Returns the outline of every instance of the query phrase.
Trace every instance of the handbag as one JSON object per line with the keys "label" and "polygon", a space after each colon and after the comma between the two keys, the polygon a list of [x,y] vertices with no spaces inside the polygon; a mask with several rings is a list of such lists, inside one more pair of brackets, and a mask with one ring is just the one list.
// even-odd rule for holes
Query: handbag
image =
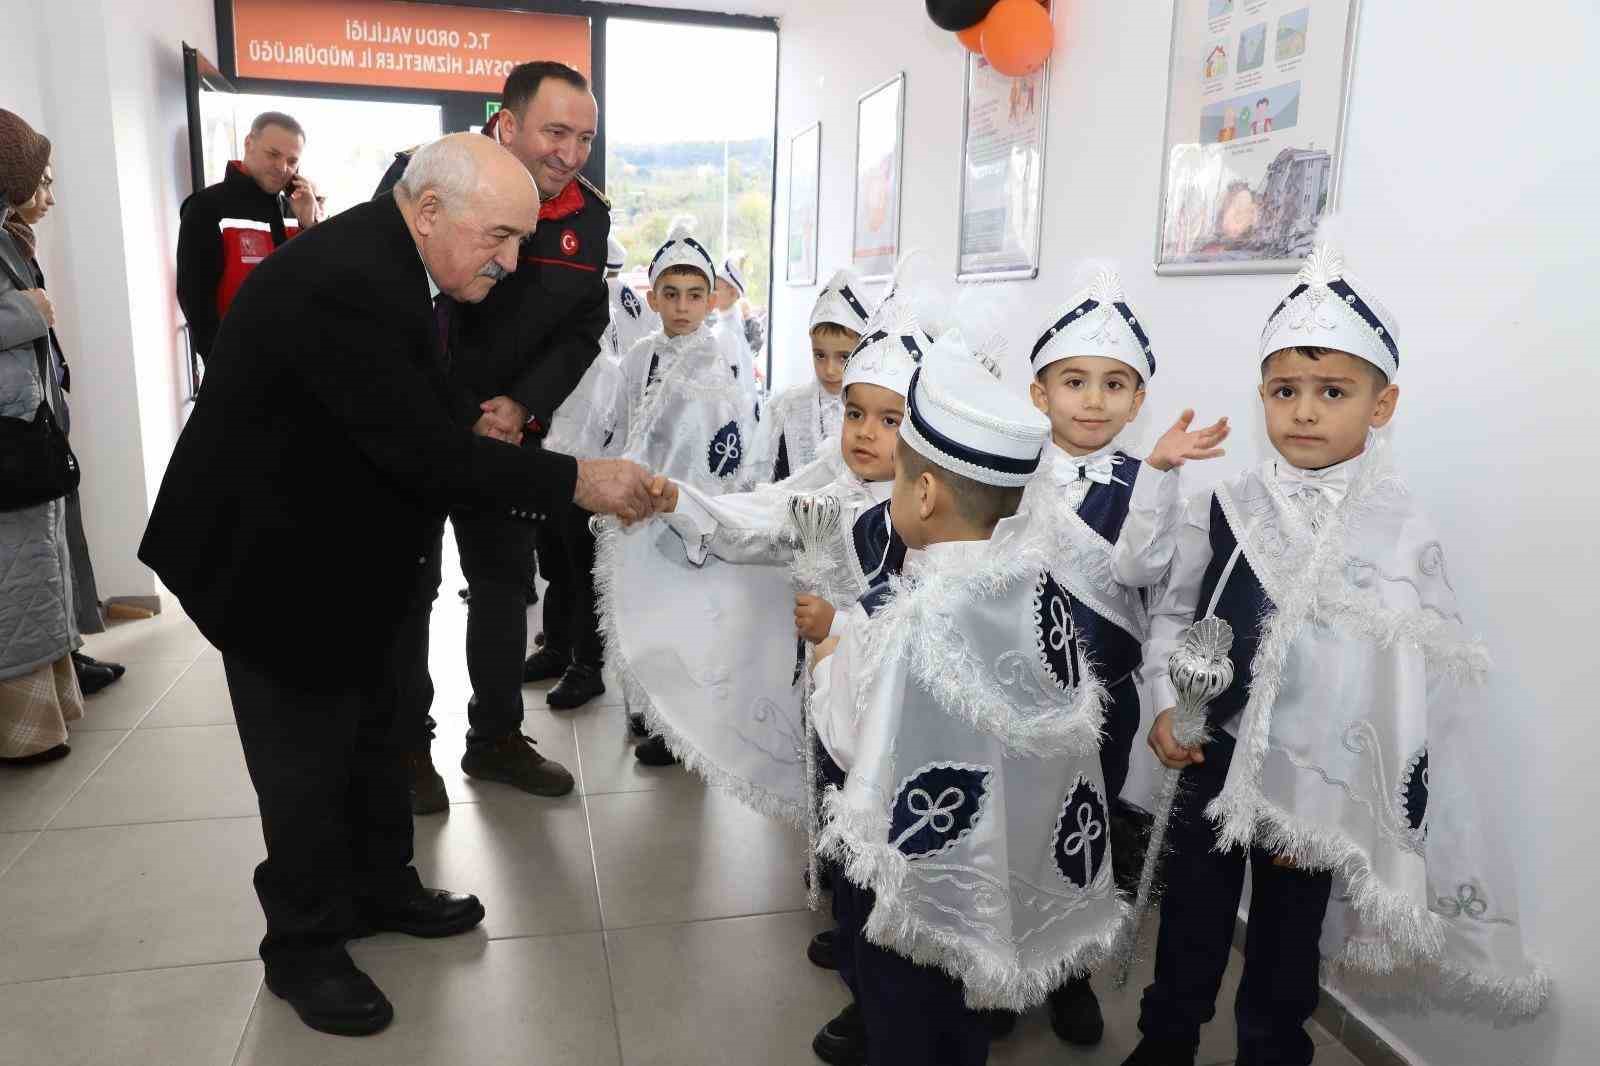
{"label": "handbag", "polygon": [[10,417],[0,417],[0,511],[20,510],[67,496],[77,489],[81,477],[78,462],[49,404],[51,382],[42,347],[36,344],[35,349],[39,357],[40,377],[45,393],[32,421]]}

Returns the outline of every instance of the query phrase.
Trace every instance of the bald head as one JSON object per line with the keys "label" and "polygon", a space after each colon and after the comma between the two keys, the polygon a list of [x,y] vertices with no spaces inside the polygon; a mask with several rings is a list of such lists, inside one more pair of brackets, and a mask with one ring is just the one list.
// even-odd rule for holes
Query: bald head
{"label": "bald head", "polygon": [[449,135],[416,150],[395,190],[395,197],[434,283],[444,292],[464,302],[480,302],[500,278],[516,269],[519,243],[538,224],[539,192],[526,168],[509,152],[484,136],[461,133]]}

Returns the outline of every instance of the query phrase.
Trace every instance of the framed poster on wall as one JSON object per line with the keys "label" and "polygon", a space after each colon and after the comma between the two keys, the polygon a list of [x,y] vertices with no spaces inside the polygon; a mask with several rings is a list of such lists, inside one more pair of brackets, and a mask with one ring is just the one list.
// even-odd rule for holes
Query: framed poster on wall
{"label": "framed poster on wall", "polygon": [[903,72],[859,97],[858,110],[852,249],[851,264],[868,280],[884,280],[891,276],[898,257],[902,184],[903,142],[906,76]]}
{"label": "framed poster on wall", "polygon": [[1311,248],[1317,225],[1337,202],[1349,88],[1359,16],[1359,0],[1175,0],[1164,143],[1164,169],[1154,265],[1160,274],[1292,272]]}
{"label": "framed poster on wall", "polygon": [[[972,282],[1026,279],[1037,277],[1039,266],[1050,65],[1017,79],[998,73],[982,55],[967,52],[965,58],[962,169],[960,183],[957,281]],[[1049,10],[1052,0],[1037,0]]]}
{"label": "framed poster on wall", "polygon": [[819,218],[820,150],[821,126],[820,121],[791,136],[789,149],[790,171],[789,179],[786,265],[785,281],[791,285],[812,285],[816,283]]}

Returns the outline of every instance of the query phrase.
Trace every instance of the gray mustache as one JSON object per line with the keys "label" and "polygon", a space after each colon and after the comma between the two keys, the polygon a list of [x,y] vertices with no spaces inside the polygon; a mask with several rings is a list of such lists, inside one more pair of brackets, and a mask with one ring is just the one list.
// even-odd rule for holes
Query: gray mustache
{"label": "gray mustache", "polygon": [[492,260],[478,272],[478,276],[487,277],[497,282],[508,276],[509,272],[496,261]]}

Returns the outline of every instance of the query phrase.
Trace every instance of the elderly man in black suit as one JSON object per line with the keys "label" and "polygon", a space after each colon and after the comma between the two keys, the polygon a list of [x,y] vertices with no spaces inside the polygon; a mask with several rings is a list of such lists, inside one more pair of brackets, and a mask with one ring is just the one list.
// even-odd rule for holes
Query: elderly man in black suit
{"label": "elderly man in black suit", "polygon": [[477,302],[517,265],[519,241],[536,226],[540,197],[525,167],[487,138],[459,133],[419,150],[393,197],[360,205],[298,237],[258,266],[229,310],[210,356],[206,383],[169,465],[140,551],[222,655],[246,760],[258,796],[268,856],[254,876],[268,929],[261,946],[267,985],[316,1030],[353,1035],[379,1031],[391,1021],[394,1008],[344,950],[348,939],[386,930],[433,938],[463,932],[482,921],[484,909],[475,897],[425,889],[412,865],[412,826],[405,758],[411,724],[399,717],[395,678],[372,675],[371,662],[387,660],[420,593],[432,532],[445,512],[459,508],[495,510],[531,521],[572,505],[633,520],[649,514],[648,473],[629,462],[587,461],[514,445],[522,429],[456,396],[447,386],[449,301]]}

